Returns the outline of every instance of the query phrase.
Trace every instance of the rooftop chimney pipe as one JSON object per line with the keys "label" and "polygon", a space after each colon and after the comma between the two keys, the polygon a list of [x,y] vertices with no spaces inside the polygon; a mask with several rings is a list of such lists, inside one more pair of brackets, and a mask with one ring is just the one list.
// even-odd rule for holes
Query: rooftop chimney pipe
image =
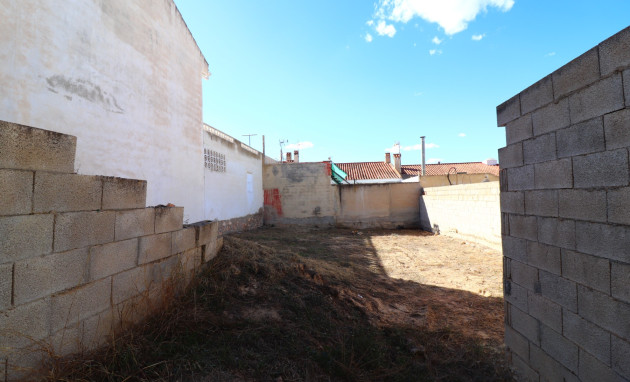
{"label": "rooftop chimney pipe", "polygon": [[424,176],[426,175],[425,162],[425,136],[421,136],[421,146],[422,158],[421,175]]}
{"label": "rooftop chimney pipe", "polygon": [[292,162],[291,157],[291,152],[287,152],[286,155],[286,162],[288,163]]}
{"label": "rooftop chimney pipe", "polygon": [[388,163],[388,165],[391,161],[390,153],[388,152],[386,152],[385,155],[385,163]]}
{"label": "rooftop chimney pipe", "polygon": [[298,150],[294,150],[294,158],[293,158],[295,163],[298,163],[299,161],[299,152]]}

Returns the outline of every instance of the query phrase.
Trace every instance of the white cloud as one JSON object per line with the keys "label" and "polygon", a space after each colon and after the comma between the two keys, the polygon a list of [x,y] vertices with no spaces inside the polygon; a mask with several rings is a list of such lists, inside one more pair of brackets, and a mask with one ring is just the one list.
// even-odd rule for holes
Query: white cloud
{"label": "white cloud", "polygon": [[311,148],[315,145],[313,143],[308,141],[303,141],[305,142],[299,142],[295,144],[290,144],[285,146],[285,149],[288,150],[299,150]]}
{"label": "white cloud", "polygon": [[441,162],[444,160],[441,158],[429,158],[426,162],[426,163],[431,164],[438,164],[436,163]]}
{"label": "white cloud", "polygon": [[375,29],[378,34],[378,35],[382,36],[386,35],[391,38],[392,37],[396,34],[396,30],[394,26],[391,24],[387,24],[384,20],[380,20],[377,24]]}
{"label": "white cloud", "polygon": [[394,144],[393,146],[385,149],[385,152],[394,153],[400,153],[400,145],[398,144]]}
{"label": "white cloud", "polygon": [[434,0],[379,0],[375,13],[375,17],[382,20],[386,19],[396,22],[406,23],[415,17],[419,17],[429,22],[438,24],[444,31],[448,35],[453,35],[466,29],[469,22],[473,21],[480,12],[486,12],[489,7],[494,7],[504,12],[510,11],[514,4],[514,0],[444,0],[440,1]]}
{"label": "white cloud", "polygon": [[459,133],[458,136],[461,137],[466,137],[466,134],[464,133]]}
{"label": "white cloud", "polygon": [[366,25],[371,26],[373,26],[374,22],[373,20],[370,20],[366,22]]}
{"label": "white cloud", "polygon": [[472,35],[472,37],[471,37],[473,41],[481,41],[485,36],[485,34],[481,34],[477,35]]}
{"label": "white cloud", "polygon": [[442,50],[435,49],[431,49],[430,51],[429,49],[429,54],[432,56],[437,54],[438,55],[442,54]]}
{"label": "white cloud", "polygon": [[370,33],[366,33],[365,38],[364,36],[365,41],[369,43],[373,41],[373,38],[371,34]]}
{"label": "white cloud", "polygon": [[544,56],[548,57],[551,57],[556,55],[556,52],[549,52],[551,53],[548,53]]}
{"label": "white cloud", "polygon": [[440,39],[436,36],[432,39],[432,42],[437,45],[441,44],[444,41]]}

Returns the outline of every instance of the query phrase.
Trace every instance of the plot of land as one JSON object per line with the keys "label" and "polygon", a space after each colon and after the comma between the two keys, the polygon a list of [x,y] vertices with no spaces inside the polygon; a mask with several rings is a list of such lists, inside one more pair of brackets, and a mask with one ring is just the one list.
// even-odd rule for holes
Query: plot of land
{"label": "plot of land", "polygon": [[199,278],[195,287],[174,305],[99,353],[90,355],[90,362],[63,359],[56,366],[56,379],[111,380],[128,377],[132,380],[272,381],[436,381],[477,381],[508,380],[502,347],[503,325],[503,305],[501,285],[502,254],[485,247],[442,236],[411,230],[373,230],[357,231],[327,228],[276,228],[272,227],[226,237],[224,248]]}

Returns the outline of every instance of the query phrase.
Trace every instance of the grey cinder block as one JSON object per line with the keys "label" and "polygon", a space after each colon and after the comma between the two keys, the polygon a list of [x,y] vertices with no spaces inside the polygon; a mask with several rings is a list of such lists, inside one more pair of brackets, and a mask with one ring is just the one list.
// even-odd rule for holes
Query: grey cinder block
{"label": "grey cinder block", "polygon": [[555,99],[557,99],[586,86],[596,81],[600,78],[599,67],[599,61],[598,48],[595,47],[557,70],[552,75]]}
{"label": "grey cinder block", "polygon": [[540,271],[539,274],[542,296],[574,312],[577,312],[577,291],[576,283],[567,279],[561,277],[544,271]]}
{"label": "grey cinder block", "polygon": [[539,320],[546,325],[560,333],[562,330],[562,308],[557,304],[537,294],[529,293],[528,302],[529,314],[534,318]]}
{"label": "grey cinder block", "polygon": [[88,253],[87,248],[82,248],[60,253],[56,253],[41,257],[35,257],[19,261],[15,263],[14,285],[14,303],[18,305],[67,289],[83,284],[87,281],[87,275]]}
{"label": "grey cinder block", "polygon": [[534,136],[540,135],[555,131],[570,126],[569,103],[567,97],[557,102],[551,103],[533,113],[532,118],[533,130]]}
{"label": "grey cinder block", "polygon": [[540,346],[540,327],[538,321],[534,318],[526,313],[515,307],[511,306],[510,316],[511,318],[511,327],[525,337],[530,341],[536,345]]}
{"label": "grey cinder block", "polygon": [[628,152],[625,148],[612,151],[609,151],[582,156],[573,157],[574,179],[574,184],[576,188],[588,188],[618,186],[625,186],[629,184],[628,171]]}
{"label": "grey cinder block", "polygon": [[604,224],[577,221],[576,225],[577,239],[577,250],[583,253],[589,254],[609,259],[618,260],[626,263],[630,263],[630,227],[624,226],[615,226]]}
{"label": "grey cinder block", "polygon": [[0,169],[0,202],[0,215],[20,215],[31,214],[32,208],[33,172],[29,171],[9,170]]}
{"label": "grey cinder block", "polygon": [[621,188],[608,190],[607,195],[608,221],[612,223],[626,224],[630,224],[630,187],[625,187]]}
{"label": "grey cinder block", "polygon": [[563,313],[563,333],[565,337],[577,344],[582,348],[608,365],[610,365],[611,338],[610,333],[604,330],[575,314],[566,310]]}
{"label": "grey cinder block", "polygon": [[612,336],[612,365],[613,369],[625,378],[630,379],[630,342],[626,340],[619,338],[615,336]]}
{"label": "grey cinder block", "polygon": [[501,168],[503,169],[522,166],[524,162],[523,161],[523,154],[522,143],[518,143],[509,145],[503,148],[500,148],[498,152],[499,158],[499,163]]}
{"label": "grey cinder block", "polygon": [[75,323],[108,309],[110,307],[111,289],[111,278],[107,278],[67,291],[52,296],[51,332],[55,332],[60,329],[71,326]]}
{"label": "grey cinder block", "polygon": [[567,189],[559,191],[559,216],[565,218],[569,218],[581,220],[588,220],[598,222],[605,222],[607,219],[607,212],[606,191],[594,190]]}
{"label": "grey cinder block", "polygon": [[579,283],[601,291],[605,293],[610,293],[610,283],[611,279],[610,268],[610,260],[585,254],[568,250],[562,250],[562,276]]}
{"label": "grey cinder block", "polygon": [[535,242],[527,241],[527,262],[528,264],[543,270],[559,275],[561,274],[561,253],[560,248]]}
{"label": "grey cinder block", "polygon": [[534,165],[529,165],[516,168],[510,168],[506,169],[507,173],[508,183],[508,187],[509,191],[518,191],[532,189],[534,188]]}
{"label": "grey cinder block", "polygon": [[520,285],[533,292],[538,288],[538,269],[525,264],[515,260],[511,260],[510,271],[511,269],[511,280]]}
{"label": "grey cinder block", "polygon": [[[630,147],[630,109],[623,109],[619,111],[604,115],[604,124],[606,143],[606,149],[611,150],[619,148]],[[628,76],[628,82],[630,82],[630,76]],[[630,87],[630,84],[626,85]]]}
{"label": "grey cinder block", "polygon": [[102,209],[106,210],[125,209],[133,209],[144,208],[146,205],[146,200],[147,182],[143,180],[129,179],[113,177],[103,177],[103,194]]}
{"label": "grey cinder block", "polygon": [[0,253],[0,263],[8,262],[52,252],[53,240],[53,231],[54,217],[51,213],[45,215],[28,215],[4,217],[0,217]]}
{"label": "grey cinder block", "polygon": [[527,139],[532,137],[533,135],[532,118],[531,113],[517,119],[506,124],[506,144],[509,145],[520,142]]}
{"label": "grey cinder block", "polygon": [[186,251],[195,247],[196,241],[195,234],[196,236],[195,227],[188,227],[172,232],[171,253],[172,255]]}
{"label": "grey cinder block", "polygon": [[0,121],[0,162],[0,168],[35,170],[69,173],[74,172],[74,162],[76,147],[76,137],[64,134],[3,121]]}
{"label": "grey cinder block", "polygon": [[618,262],[612,262],[611,267],[611,288],[612,296],[620,300],[630,303],[630,264],[616,263]]}
{"label": "grey cinder block", "polygon": [[558,160],[535,164],[534,166],[535,180],[535,189],[542,189],[573,188],[573,164],[571,158],[566,158],[564,159]]}
{"label": "grey cinder block", "polygon": [[89,274],[91,280],[97,280],[132,268],[137,265],[138,255],[138,239],[132,239],[94,246],[90,248],[90,261]]}
{"label": "grey cinder block", "polygon": [[184,207],[155,207],[155,233],[169,232],[181,229],[183,225],[183,219]]}
{"label": "grey cinder block", "polygon": [[539,242],[550,245],[570,249],[575,249],[576,243],[576,234],[575,221],[571,220],[540,217],[538,220],[538,236]]}
{"label": "grey cinder block", "polygon": [[557,217],[558,215],[558,192],[555,190],[539,190],[535,191],[525,191],[525,210],[526,214],[531,215]]}
{"label": "grey cinder block", "polygon": [[620,317],[630,317],[630,304],[615,299],[598,291],[580,285],[578,286],[579,302],[579,314],[587,320],[623,338],[630,338],[630,325],[628,325],[628,321],[624,319],[620,319]]}
{"label": "grey cinder block", "polygon": [[525,359],[529,359],[529,342],[526,337],[517,332],[509,326],[505,326],[505,343],[508,348],[513,352],[517,354],[521,357]]}
{"label": "grey cinder block", "polygon": [[537,239],[537,218],[533,216],[510,215],[509,218],[510,231],[510,235],[516,237],[536,241]]}
{"label": "grey cinder block", "polygon": [[502,236],[502,242],[503,256],[525,262],[527,258],[527,251],[526,247],[528,242],[526,240],[510,236]]}
{"label": "grey cinder block", "polygon": [[0,312],[6,308],[10,307],[11,303],[12,290],[13,270],[13,264],[10,263],[6,264],[0,265]]}
{"label": "grey cinder block", "polygon": [[597,117],[572,126],[568,128],[557,131],[556,135],[557,139],[557,152],[559,158],[587,154],[604,151],[606,147],[604,136],[603,117]]}
{"label": "grey cinder block", "polygon": [[57,214],[55,224],[55,234],[54,251],[58,252],[90,245],[103,244],[109,242],[114,241],[114,228],[115,216],[114,212],[103,212],[91,211],[89,212],[70,212]]}
{"label": "grey cinder block", "polygon": [[503,126],[517,118],[521,115],[520,110],[520,99],[518,94],[503,103],[496,108],[497,116],[497,126]]}
{"label": "grey cinder block", "polygon": [[549,161],[557,158],[556,147],[556,138],[555,133],[549,133],[523,142],[523,149],[524,163],[529,164]]}
{"label": "grey cinder block", "polygon": [[572,371],[577,373],[578,365],[578,347],[573,343],[565,338],[559,333],[545,325],[541,325],[541,348],[548,354],[567,368]]}
{"label": "grey cinder block", "polygon": [[624,108],[624,96],[623,92],[621,74],[616,74],[593,84],[586,88],[575,93],[569,97],[570,110],[572,123],[578,123],[614,111]]}
{"label": "grey cinder block", "polygon": [[131,238],[153,234],[155,227],[155,208],[143,208],[116,212],[116,224],[115,222],[116,232],[115,237],[117,241],[123,240]]}
{"label": "grey cinder block", "polygon": [[522,192],[500,192],[500,201],[501,211],[505,213],[509,213],[524,214],[524,196]]}
{"label": "grey cinder block", "polygon": [[[610,366],[605,364],[598,360],[587,352],[581,349],[580,348],[579,361],[579,368],[578,375],[582,381],[614,382],[627,382],[627,379],[622,378],[621,376],[613,371]],[[630,357],[629,353],[627,357]]]}
{"label": "grey cinder block", "polygon": [[605,76],[619,69],[626,67],[630,65],[630,27],[621,31],[599,44],[600,68],[602,76]]}
{"label": "grey cinder block", "polygon": [[171,255],[171,232],[158,234],[142,237],[139,240],[138,264],[143,264],[167,257]]}
{"label": "grey cinder block", "polygon": [[520,96],[521,104],[521,113],[524,114],[528,113],[545,105],[553,102],[553,94],[552,77],[549,75],[521,92]]}
{"label": "grey cinder block", "polygon": [[33,199],[33,209],[35,213],[80,211],[94,211],[101,209],[102,189],[102,181],[100,177],[95,176],[72,174],[61,174],[42,172],[39,171],[35,173],[35,179]]}

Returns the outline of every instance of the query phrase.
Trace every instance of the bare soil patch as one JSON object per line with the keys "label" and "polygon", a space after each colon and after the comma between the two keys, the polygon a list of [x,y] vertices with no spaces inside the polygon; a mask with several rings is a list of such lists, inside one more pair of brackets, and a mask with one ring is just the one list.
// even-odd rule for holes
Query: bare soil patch
{"label": "bare soil patch", "polygon": [[497,251],[460,240],[413,230],[353,230],[321,228],[266,228],[226,237],[224,248],[197,280],[197,284],[181,300],[100,351],[78,358],[56,360],[51,369],[50,380],[184,380],[229,381],[502,381],[511,379],[503,361],[503,303],[501,285],[502,257]]}

